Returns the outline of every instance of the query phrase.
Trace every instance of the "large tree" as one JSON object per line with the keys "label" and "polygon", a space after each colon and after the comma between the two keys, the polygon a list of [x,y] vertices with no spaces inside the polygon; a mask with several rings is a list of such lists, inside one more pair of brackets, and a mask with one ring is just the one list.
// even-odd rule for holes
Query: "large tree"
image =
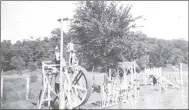
{"label": "large tree", "polygon": [[[128,45],[126,44],[130,42],[128,40],[130,33],[130,29],[135,27],[137,25],[133,22],[140,17],[133,17],[131,13],[130,12],[132,6],[128,4],[125,8],[123,5],[119,7],[117,2],[112,2],[108,3],[105,1],[80,1],[78,7],[77,7],[73,22],[71,26],[71,32],[74,33],[72,37],[76,43],[80,44],[81,48],[82,49],[78,49],[79,55],[80,53],[80,62],[84,61],[86,62],[84,66],[87,66],[91,68],[93,67],[92,64],[96,67],[100,66],[102,67],[106,67],[111,65],[115,65],[117,62],[121,61],[128,60],[125,55],[127,50],[125,47]],[[135,48],[134,46],[130,48]]]}

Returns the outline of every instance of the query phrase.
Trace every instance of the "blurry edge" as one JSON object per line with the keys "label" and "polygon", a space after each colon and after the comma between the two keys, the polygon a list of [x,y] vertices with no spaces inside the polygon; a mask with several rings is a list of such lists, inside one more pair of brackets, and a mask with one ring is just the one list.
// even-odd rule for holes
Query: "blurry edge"
{"label": "blurry edge", "polygon": [[[3,49],[1,48],[1,30],[0,30],[0,72],[2,74],[2,68],[3,68],[3,65],[2,65],[2,59],[1,59],[2,57],[1,55],[2,55],[2,52],[1,52],[2,51],[1,49]],[[0,18],[1,18],[1,11],[0,11]],[[0,103],[0,109],[1,109],[1,103]],[[1,81],[0,81],[0,85],[1,85]],[[1,94],[1,90],[0,90],[0,94]],[[2,100],[0,96],[0,100]],[[0,1],[0,4],[1,4],[1,1]],[[1,24],[1,21],[0,21],[0,24]],[[1,75],[0,78],[1,79],[1,76],[3,76]],[[1,87],[0,87],[1,88]],[[2,101],[1,101],[2,102]]]}

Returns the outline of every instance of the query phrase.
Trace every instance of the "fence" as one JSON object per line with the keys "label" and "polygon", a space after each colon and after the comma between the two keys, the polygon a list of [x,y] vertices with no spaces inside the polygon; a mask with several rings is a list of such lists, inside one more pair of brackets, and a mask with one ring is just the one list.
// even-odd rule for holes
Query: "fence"
{"label": "fence", "polygon": [[7,79],[14,79],[21,78],[26,79],[26,100],[30,99],[28,98],[29,96],[29,89],[30,77],[25,75],[26,76],[1,76],[1,99],[3,99],[3,85],[5,77]]}

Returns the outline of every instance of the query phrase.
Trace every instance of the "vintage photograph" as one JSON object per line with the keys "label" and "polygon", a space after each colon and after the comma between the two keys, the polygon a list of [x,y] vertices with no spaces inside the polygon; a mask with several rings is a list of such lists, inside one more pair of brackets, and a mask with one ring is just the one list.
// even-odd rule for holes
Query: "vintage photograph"
{"label": "vintage photograph", "polygon": [[1,32],[0,55],[1,91],[1,109],[188,109],[188,13],[188,1],[1,1]]}

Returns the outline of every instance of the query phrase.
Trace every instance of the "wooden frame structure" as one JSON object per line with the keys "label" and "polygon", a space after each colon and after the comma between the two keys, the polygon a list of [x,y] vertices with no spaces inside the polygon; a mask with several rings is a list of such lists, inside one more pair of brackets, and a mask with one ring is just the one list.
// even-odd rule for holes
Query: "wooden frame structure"
{"label": "wooden frame structure", "polygon": [[[54,84],[53,86],[51,82],[54,81],[55,81],[55,77],[57,72],[60,72],[54,67],[59,66],[61,65],[56,64],[52,64],[52,62],[50,61],[45,61],[43,62],[42,63],[42,85],[43,87],[40,94],[41,94],[41,98],[40,96],[37,106],[38,104],[38,109],[40,109],[43,103],[46,101],[48,102],[48,107],[50,106],[50,102],[54,99],[51,98],[51,91],[55,96],[59,96],[58,95],[54,90],[55,90]],[[46,97],[48,98],[45,98]]]}
{"label": "wooden frame structure", "polygon": [[[66,109],[64,108],[72,109],[82,105],[88,100],[91,93],[91,90],[92,86],[89,80],[86,75],[87,71],[82,67],[78,65],[78,61],[76,57],[74,55],[76,53],[71,54],[68,64],[67,65],[63,57],[63,22],[64,20],[68,20],[68,18],[62,19],[64,18],[61,18],[57,21],[60,21],[61,25],[61,33],[60,52],[60,65],[52,64],[52,62],[46,61],[42,63],[43,81],[43,87],[41,91],[39,96],[38,107],[40,109],[43,102],[47,101],[48,103],[48,108],[50,105],[50,103],[52,100],[50,93],[51,94],[52,91],[55,95],[56,96],[53,101],[54,103],[57,99],[59,101],[58,106],[59,104],[59,109]],[[55,76],[58,77],[59,90],[56,94],[55,89],[53,90],[54,87],[52,87],[55,82],[52,82],[52,79],[55,79]],[[73,43],[71,47],[70,47],[72,51],[74,51],[73,45]],[[50,69],[49,73],[48,70],[49,69],[45,69],[46,67]],[[70,58],[75,60],[72,60],[70,63]],[[55,66],[59,66],[58,70]]]}
{"label": "wooden frame structure", "polygon": [[[148,79],[150,75],[152,75],[158,79],[158,84],[159,86],[166,85],[162,83],[165,82],[170,85],[171,85],[176,88],[179,88],[178,84],[181,85],[183,85],[183,74],[182,67],[182,63],[180,63],[180,66],[178,71],[174,72],[166,72],[164,75],[162,72],[162,68],[154,68],[146,69],[145,67],[145,71],[143,75],[143,81],[144,85],[147,85],[147,79]],[[165,86],[164,87],[165,89]]]}
{"label": "wooden frame structure", "polygon": [[[137,86],[139,86],[139,84],[140,83],[136,82],[137,77],[136,72],[136,68],[137,66],[135,61],[131,62],[125,62],[119,63],[116,73],[118,74],[121,69],[124,71],[123,76],[123,80],[121,83],[119,80],[119,83],[112,78],[112,71],[110,68],[109,71],[108,76],[105,81],[106,81],[105,85],[101,85],[101,93],[102,95],[101,108],[103,108],[115,105],[115,104],[128,102],[130,100],[137,99],[138,95],[139,95],[138,92]],[[127,79],[126,81],[127,73],[129,70],[131,76],[130,83],[131,88],[129,89],[125,86],[127,86]],[[129,90],[131,91],[128,91]]]}

